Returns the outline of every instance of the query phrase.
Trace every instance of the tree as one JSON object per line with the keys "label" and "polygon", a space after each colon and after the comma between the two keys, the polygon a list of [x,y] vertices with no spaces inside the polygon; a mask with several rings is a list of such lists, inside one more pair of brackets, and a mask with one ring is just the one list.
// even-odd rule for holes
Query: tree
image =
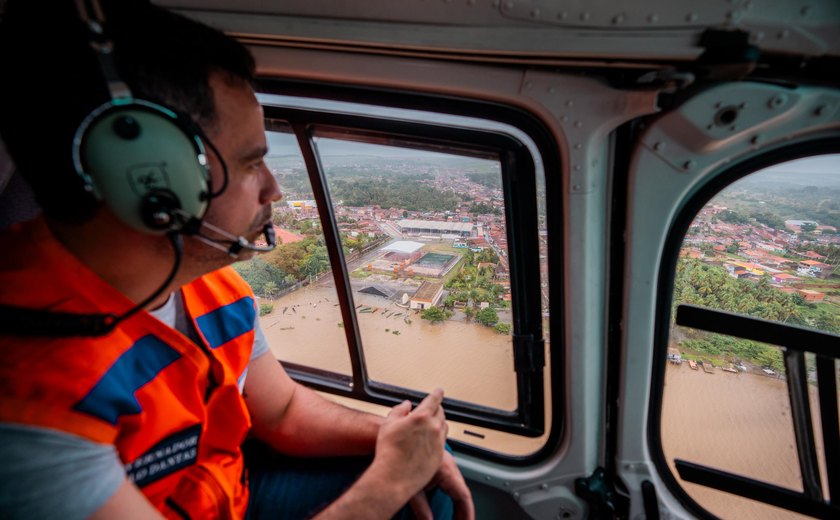
{"label": "tree", "polygon": [[275,295],[278,289],[286,285],[287,272],[272,263],[267,262],[261,258],[254,258],[248,261],[234,263],[233,267],[251,287],[256,294],[265,294],[265,286],[270,283],[275,283]]}
{"label": "tree", "polygon": [[450,316],[447,316],[447,312],[440,308],[435,306],[433,306],[428,308],[421,311],[421,318],[429,321],[433,323],[438,323],[446,320]]}
{"label": "tree", "polygon": [[444,309],[449,310],[453,308],[456,301],[459,301],[456,296],[455,294],[449,294],[444,300],[443,305]]}
{"label": "tree", "polygon": [[491,327],[495,326],[499,320],[496,310],[492,307],[486,307],[476,313],[475,317],[476,321],[484,325]]}
{"label": "tree", "polygon": [[512,327],[512,325],[507,323],[497,323],[494,327],[494,329],[497,333],[506,335],[511,333]]}
{"label": "tree", "polygon": [[270,299],[279,292],[279,288],[276,282],[271,280],[264,284],[262,292],[264,296]]}
{"label": "tree", "polygon": [[803,233],[810,233],[814,231],[815,231],[817,226],[814,223],[808,222],[802,224],[800,228]]}
{"label": "tree", "polygon": [[496,263],[499,261],[499,257],[492,248],[485,248],[477,254],[475,258],[475,262],[492,263]]}

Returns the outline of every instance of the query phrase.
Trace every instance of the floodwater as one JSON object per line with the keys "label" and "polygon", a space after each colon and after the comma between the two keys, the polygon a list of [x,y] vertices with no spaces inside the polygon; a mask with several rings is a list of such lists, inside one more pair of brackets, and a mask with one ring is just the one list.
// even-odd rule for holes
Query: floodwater
{"label": "floodwater", "polygon": [[[452,321],[434,324],[420,318],[419,313],[398,306],[382,297],[355,293],[363,345],[369,378],[373,381],[401,386],[427,392],[438,386],[445,389],[447,396],[503,410],[514,410],[516,406],[516,386],[510,335],[499,335],[491,329],[477,324]],[[352,373],[340,311],[334,289],[327,287],[311,287],[290,294],[274,302],[274,311],[261,321],[273,353],[281,360],[313,366],[347,375]]]}
{"label": "floodwater", "polygon": [[[786,384],[783,380],[745,373],[738,375],[717,370],[711,374],[683,366],[667,366],[661,430],[664,454],[672,470],[675,457],[797,490],[802,489]],[[438,386],[444,389],[448,397],[504,410],[516,408],[516,389],[510,336],[500,335],[480,325],[452,320],[435,325],[420,319],[419,315],[380,297],[354,293],[368,371],[370,379],[427,392]],[[333,287],[317,286],[303,289],[275,300],[273,312],[260,319],[273,353],[278,359],[348,375],[352,374],[337,298]],[[792,513],[689,483],[681,484],[708,511],[722,518],[755,519],[784,519],[798,517]],[[471,426],[456,425],[450,428],[451,437],[505,453],[522,455],[533,452],[545,442],[545,437],[530,439]],[[382,414],[383,408],[362,406]],[[811,407],[818,409],[813,394]]]}
{"label": "floodwater", "polygon": [[[686,364],[674,366],[669,364],[667,368],[661,427],[662,444],[665,457],[676,477],[673,461],[677,458],[753,478],[802,492],[802,485],[786,383],[779,379],[746,373],[733,374],[716,369],[712,374],[692,369]],[[681,482],[682,486],[700,505],[721,518],[754,519],[774,519],[805,518],[786,511],[697,485]],[[815,410],[816,389],[811,387],[811,407]],[[818,458],[823,458],[822,446],[818,441]],[[817,423],[814,430],[820,431]]]}
{"label": "floodwater", "polygon": [[[443,388],[447,397],[507,411],[516,409],[517,401],[516,383],[510,335],[499,335],[490,328],[453,319],[435,325],[421,319],[418,313],[399,306],[383,297],[354,292],[368,376],[373,381],[396,385],[427,392],[437,387]],[[282,361],[315,367],[348,376],[352,374],[346,339],[336,293],[333,287],[324,285],[308,287],[273,300],[274,311],[260,319],[273,354]],[[511,455],[528,455],[543,446],[548,433],[534,439],[474,426],[452,423],[449,430],[452,438]],[[380,407],[338,399],[343,403],[377,413],[386,412]],[[500,312],[501,321],[510,322],[509,317]],[[546,403],[550,406],[549,393],[546,391]]]}

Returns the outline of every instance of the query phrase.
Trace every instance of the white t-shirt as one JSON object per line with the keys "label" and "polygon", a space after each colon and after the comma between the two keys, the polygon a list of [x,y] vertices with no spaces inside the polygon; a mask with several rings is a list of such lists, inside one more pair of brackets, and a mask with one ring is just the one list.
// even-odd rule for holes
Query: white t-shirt
{"label": "white t-shirt", "polygon": [[[63,520],[85,519],[100,508],[116,491],[126,478],[125,470],[114,445],[98,443],[72,434],[53,429],[0,422],[0,510],[4,519],[59,518]],[[150,313],[159,320],[190,337],[194,334],[183,309],[181,299],[173,294],[162,307]],[[268,345],[257,317],[254,324],[255,336],[251,361],[268,352]],[[240,392],[244,381],[244,375],[240,382]]]}

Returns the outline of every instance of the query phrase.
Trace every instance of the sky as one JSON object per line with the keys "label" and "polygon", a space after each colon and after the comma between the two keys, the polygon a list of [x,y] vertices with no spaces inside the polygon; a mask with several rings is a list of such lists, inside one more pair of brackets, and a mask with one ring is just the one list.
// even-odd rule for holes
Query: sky
{"label": "sky", "polygon": [[834,173],[840,175],[840,154],[832,154],[800,159],[779,164],[763,170],[769,172],[787,172],[810,173]]}
{"label": "sky", "polygon": [[[388,146],[324,138],[317,139],[319,153],[323,156],[365,155],[381,157],[397,157],[436,158],[451,157],[453,155],[429,152],[394,146]],[[295,137],[291,134],[276,132],[267,132],[267,137],[269,149],[269,156],[300,155],[298,146]]]}

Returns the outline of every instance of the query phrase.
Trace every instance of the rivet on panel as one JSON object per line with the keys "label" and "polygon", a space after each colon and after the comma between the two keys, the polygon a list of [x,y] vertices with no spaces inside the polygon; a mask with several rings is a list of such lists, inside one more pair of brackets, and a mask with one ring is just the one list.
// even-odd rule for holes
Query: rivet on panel
{"label": "rivet on panel", "polygon": [[730,126],[729,130],[732,131],[736,131],[737,129],[737,125],[733,125],[731,126]]}
{"label": "rivet on panel", "polygon": [[707,130],[712,130],[714,127],[714,125],[712,124],[708,124],[706,127]]}
{"label": "rivet on panel", "polygon": [[777,39],[785,39],[789,37],[790,33],[791,32],[787,29],[784,29],[777,34]]}
{"label": "rivet on panel", "polygon": [[574,122],[574,127],[576,128],[580,128],[584,125],[583,124],[580,120]]}
{"label": "rivet on panel", "polygon": [[468,5],[475,5],[476,1],[477,0],[468,0]]}
{"label": "rivet on panel", "polygon": [[514,492],[513,494],[513,498],[517,501],[519,501],[520,497],[520,493],[518,492]]}
{"label": "rivet on panel", "polygon": [[758,135],[753,136],[750,141],[752,145],[757,145],[763,142],[763,138],[760,134],[756,134]]}
{"label": "rivet on panel", "polygon": [[577,143],[572,147],[576,150],[578,150],[582,149],[582,145],[581,143]]}
{"label": "rivet on panel", "polygon": [[548,485],[547,483],[543,483],[540,485],[540,489],[545,490],[547,490],[549,486]]}
{"label": "rivet on panel", "polygon": [[621,13],[613,17],[612,22],[614,25],[620,24],[624,21],[625,17],[623,13]]}
{"label": "rivet on panel", "polygon": [[561,122],[567,122],[569,118],[568,117],[567,115],[564,115],[560,117]]}
{"label": "rivet on panel", "polygon": [[573,168],[574,171],[579,171],[581,170],[581,166],[578,164],[579,165],[574,165]]}
{"label": "rivet on panel", "polygon": [[696,164],[694,160],[688,160],[683,163],[683,169],[687,170],[691,170],[695,168]]}
{"label": "rivet on panel", "polygon": [[714,108],[721,108],[722,106],[722,102],[718,102],[714,104]]}
{"label": "rivet on panel", "polygon": [[492,479],[492,477],[488,475],[486,475],[485,478],[487,481],[491,481]]}
{"label": "rivet on panel", "polygon": [[739,104],[739,108],[741,109],[745,109],[747,107],[747,103],[746,102],[742,102]]}
{"label": "rivet on panel", "polygon": [[494,0],[492,4],[492,7],[497,8],[499,7],[501,3],[500,0]]}
{"label": "rivet on panel", "polygon": [[549,87],[548,90],[549,93],[552,94],[556,93],[556,88],[554,87]]}
{"label": "rivet on panel", "polygon": [[817,107],[814,113],[817,116],[822,116],[829,112],[829,106],[827,105],[822,105],[818,107]]}
{"label": "rivet on panel", "polygon": [[647,21],[650,23],[654,23],[658,22],[659,18],[657,14],[653,13],[647,17]]}
{"label": "rivet on panel", "polygon": [[581,21],[588,21],[590,17],[590,13],[588,12],[582,12],[579,17]]}
{"label": "rivet on panel", "polygon": [[503,487],[510,487],[510,483],[509,481],[505,481],[503,485],[505,486]]}
{"label": "rivet on panel", "polygon": [[509,10],[513,9],[514,5],[515,4],[511,1],[509,1],[504,4],[505,9]]}
{"label": "rivet on panel", "polygon": [[787,100],[787,96],[784,94],[779,94],[772,97],[768,102],[768,106],[771,108],[779,108],[786,104]]}
{"label": "rivet on panel", "polygon": [[533,84],[529,81],[525,83],[524,86],[525,89],[531,89],[532,85]]}
{"label": "rivet on panel", "polygon": [[530,13],[530,14],[532,18],[536,18],[539,17],[540,13],[540,11],[538,8],[534,8]]}
{"label": "rivet on panel", "polygon": [[565,105],[570,108],[574,106],[574,101],[570,99],[571,100],[566,100]]}
{"label": "rivet on panel", "polygon": [[557,18],[562,21],[567,19],[568,17],[568,13],[564,11],[557,14]]}
{"label": "rivet on panel", "polygon": [[654,150],[661,152],[665,150],[666,147],[666,143],[661,141],[654,144]]}
{"label": "rivet on panel", "polygon": [[800,13],[802,16],[806,16],[810,13],[811,9],[811,7],[806,5],[801,8]]}
{"label": "rivet on panel", "polygon": [[573,191],[579,191],[581,188],[581,186],[576,184],[572,186]]}
{"label": "rivet on panel", "polygon": [[761,31],[757,31],[759,32],[754,33],[751,38],[754,41],[761,41],[763,40],[765,36],[763,32]]}
{"label": "rivet on panel", "polygon": [[699,17],[697,13],[689,13],[686,17],[686,21],[689,22],[695,22],[697,21]]}

